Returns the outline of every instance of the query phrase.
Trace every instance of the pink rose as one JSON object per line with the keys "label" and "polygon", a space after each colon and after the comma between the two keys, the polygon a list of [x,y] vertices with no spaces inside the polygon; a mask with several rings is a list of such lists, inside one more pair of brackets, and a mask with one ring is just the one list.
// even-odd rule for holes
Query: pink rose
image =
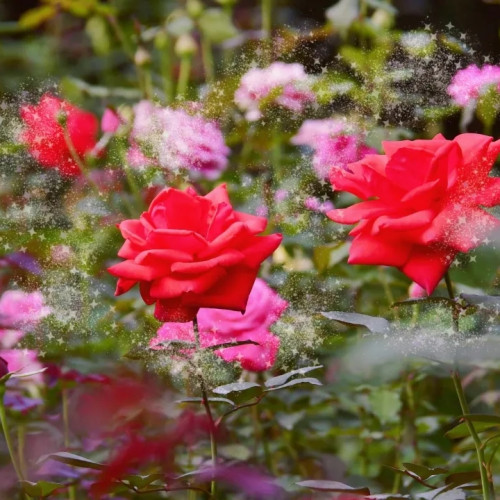
{"label": "pink rose", "polygon": [[[201,348],[231,342],[252,340],[260,345],[245,345],[226,348],[216,351],[217,355],[229,362],[239,361],[242,367],[251,371],[261,371],[271,368],[275,361],[280,342],[278,338],[270,332],[270,328],[279,318],[288,304],[261,279],[256,279],[248,300],[246,312],[242,315],[238,312],[219,309],[199,309],[198,320]],[[171,340],[179,340],[191,342],[195,340],[192,325],[187,323],[167,323],[158,330],[158,336],[151,341],[151,346]]]}

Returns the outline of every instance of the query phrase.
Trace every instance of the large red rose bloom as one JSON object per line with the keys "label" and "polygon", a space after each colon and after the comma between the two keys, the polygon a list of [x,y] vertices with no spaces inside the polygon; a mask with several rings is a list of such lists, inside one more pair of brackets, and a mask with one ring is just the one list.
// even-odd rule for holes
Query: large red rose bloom
{"label": "large red rose bloom", "polygon": [[244,311],[261,262],[273,253],[281,241],[282,235],[257,236],[267,225],[266,219],[234,211],[230,203],[225,185],[221,185],[205,196],[200,196],[191,187],[185,192],[171,188],[164,189],[152,202],[147,212],[143,213],[139,220],[125,220],[119,224],[119,228],[126,241],[117,255],[127,260],[108,268],[109,272],[119,278],[115,295],[125,293],[139,281],[142,298],[148,304],[156,303],[155,316],[159,321],[192,322],[200,308],[214,308]]}
{"label": "large red rose bloom", "polygon": [[43,166],[57,169],[65,176],[76,176],[81,173],[79,168],[73,159],[64,136],[63,128],[59,120],[62,114],[66,114],[66,129],[76,152],[82,159],[96,144],[96,139],[99,125],[96,117],[91,113],[80,109],[50,94],[44,94],[39,103],[34,106],[26,105],[21,108],[21,117],[26,127],[22,135],[22,140],[27,144],[30,154]]}
{"label": "large red rose bloom", "polygon": [[451,141],[438,134],[433,140],[384,142],[385,155],[368,155],[360,161],[349,164],[346,169],[334,167],[329,178],[334,189],[349,192],[365,200],[348,208],[332,210],[326,214],[336,222],[347,224],[360,223],[349,233],[354,237],[349,256],[349,264],[359,264],[395,266],[431,294],[458,252],[466,252],[478,246],[490,231],[499,225],[500,221],[481,208],[493,206],[500,202],[500,178],[489,177],[489,173],[500,151],[500,141],[493,142],[491,137],[478,134],[461,134]]}

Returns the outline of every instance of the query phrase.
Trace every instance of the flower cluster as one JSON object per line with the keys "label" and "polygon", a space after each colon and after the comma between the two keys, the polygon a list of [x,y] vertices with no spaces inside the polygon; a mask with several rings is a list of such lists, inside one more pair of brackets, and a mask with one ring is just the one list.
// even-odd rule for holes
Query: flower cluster
{"label": "flower cluster", "polygon": [[477,246],[500,221],[482,209],[481,206],[494,206],[500,202],[500,178],[489,177],[490,171],[500,151],[500,141],[493,142],[491,137],[478,134],[463,134],[450,141],[439,135],[432,140],[384,142],[385,155],[368,155],[362,160],[348,165],[347,169],[332,168],[330,179],[334,189],[350,192],[364,200],[348,208],[331,210],[327,215],[334,221],[345,224],[360,223],[349,233],[354,237],[348,263],[395,266],[431,294],[458,252],[466,252]]}
{"label": "flower cluster", "polygon": [[471,65],[466,68],[458,71],[453,78],[448,88],[448,93],[452,98],[455,103],[462,107],[466,107],[477,99],[493,86],[500,92],[500,66],[485,65],[481,68],[475,65]]}
{"label": "flower cluster", "polygon": [[365,144],[361,135],[356,133],[348,132],[346,125],[343,121],[335,119],[323,119],[321,120],[306,120],[302,125],[298,132],[291,140],[292,144],[311,147],[314,151],[313,160],[313,166],[317,174],[319,179],[327,179],[330,171],[333,166],[344,168],[348,164],[356,161],[362,158],[367,154],[377,153],[376,151]]}
{"label": "flower cluster", "polygon": [[[217,355],[228,362],[238,361],[243,368],[252,371],[262,371],[271,368],[275,361],[280,342],[278,337],[272,334],[269,329],[287,307],[288,303],[275,292],[262,279],[257,279],[250,293],[246,309],[243,315],[239,312],[221,309],[200,309],[198,314],[199,338],[201,348],[233,342],[253,341],[259,345],[251,344],[225,348],[215,351]],[[158,331],[157,337],[151,341],[151,346],[155,346],[160,343],[176,340],[195,342],[195,334],[191,323],[165,323]]]}
{"label": "flower cluster", "polygon": [[261,107],[265,104],[275,104],[296,113],[301,112],[307,104],[315,101],[315,95],[310,89],[310,77],[306,74],[303,66],[297,63],[289,64],[281,62],[275,62],[266,68],[251,68],[241,79],[240,85],[235,94],[234,99],[239,108],[245,112],[246,119],[250,121],[259,120],[262,116]]}
{"label": "flower cluster", "polygon": [[224,142],[224,138],[217,124],[202,117],[188,114],[185,110],[156,106],[149,101],[142,101],[134,107],[135,117],[133,123],[131,135],[132,146],[129,152],[129,160],[133,166],[155,163],[163,168],[174,171],[181,169],[187,169],[193,174],[210,179],[218,178],[227,165],[230,151]]}

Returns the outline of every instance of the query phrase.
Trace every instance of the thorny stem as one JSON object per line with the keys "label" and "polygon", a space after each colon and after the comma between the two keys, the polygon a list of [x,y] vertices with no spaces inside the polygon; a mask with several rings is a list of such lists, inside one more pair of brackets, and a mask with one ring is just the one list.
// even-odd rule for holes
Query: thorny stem
{"label": "thorny stem", "polygon": [[[215,434],[216,427],[209,403],[205,382],[201,374],[199,378],[203,404],[209,421],[209,427],[210,443],[213,474],[215,474],[217,465],[217,446]],[[195,317],[193,321],[193,326],[197,348],[200,349],[200,344],[199,331],[197,317]],[[212,477],[210,490],[212,498],[216,498],[216,483],[215,478]]]}
{"label": "thorny stem", "polygon": [[[488,474],[487,465],[485,458],[483,445],[472,421],[466,418],[465,423],[473,441],[476,452],[480,474],[482,490],[484,500],[494,500],[494,488],[491,479]],[[459,402],[461,407],[462,415],[468,415],[470,412],[463,389],[458,367],[456,362],[451,374],[452,379]],[[448,271],[445,275],[445,281],[448,293],[451,300],[455,299],[452,283]],[[455,332],[459,333],[459,324],[457,311],[454,307],[452,311],[453,327]]]}

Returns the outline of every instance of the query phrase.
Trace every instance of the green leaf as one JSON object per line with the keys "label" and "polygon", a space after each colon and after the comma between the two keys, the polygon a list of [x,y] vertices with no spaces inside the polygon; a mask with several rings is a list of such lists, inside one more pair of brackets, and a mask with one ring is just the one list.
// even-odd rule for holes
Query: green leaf
{"label": "green leaf", "polygon": [[448,473],[448,470],[443,468],[429,468],[425,466],[417,464],[409,463],[403,463],[402,465],[409,471],[413,473],[423,480],[436,475],[439,475]]}
{"label": "green leaf", "polygon": [[321,365],[305,367],[293,370],[284,374],[274,377],[270,378],[265,381],[265,387],[273,387],[280,386],[284,384],[291,378],[296,375],[303,375],[309,372],[324,367]]}
{"label": "green leaf", "polygon": [[463,418],[473,422],[480,422],[489,423],[493,425],[500,425],[500,416],[493,415],[489,414],[466,414],[461,416],[461,418]]}
{"label": "green leaf", "polygon": [[216,387],[213,391],[214,393],[219,394],[225,396],[230,396],[235,402],[240,403],[251,399],[258,396],[262,393],[262,388],[259,384],[252,382],[238,382]]}
{"label": "green leaf", "polygon": [[373,333],[388,333],[390,330],[390,323],[385,319],[380,317],[376,317],[358,313],[354,313],[338,311],[321,312],[321,314],[328,319],[334,320],[347,325],[364,326],[369,329]]}
{"label": "green leaf", "polygon": [[463,293],[459,296],[470,305],[476,306],[480,309],[485,309],[489,311],[494,311],[498,314],[500,307],[500,296],[499,296],[468,294]]}
{"label": "green leaf", "polygon": [[22,14],[18,22],[21,27],[25,29],[32,29],[36,28],[42,24],[56,15],[57,11],[56,7],[53,5],[45,5],[28,10]]}
{"label": "green leaf", "polygon": [[154,473],[147,475],[135,475],[127,476],[126,480],[133,486],[140,490],[151,484],[152,482],[165,479],[165,474]]}
{"label": "green leaf", "polygon": [[[458,420],[454,427],[450,430],[444,434],[450,439],[458,439],[470,436],[470,433],[465,422]],[[474,425],[475,430],[479,433],[498,428],[498,424],[496,425],[486,422],[476,422]]]}
{"label": "green leaf", "polygon": [[399,393],[385,389],[377,389],[370,393],[369,399],[372,411],[383,425],[384,424],[398,421],[401,408],[401,402]]}
{"label": "green leaf", "polygon": [[450,475],[445,478],[445,483],[454,487],[454,488],[460,486],[476,481],[480,479],[480,475],[479,471],[468,471],[466,472],[461,472],[455,473]]}
{"label": "green leaf", "polygon": [[66,487],[65,485],[53,482],[44,481],[34,482],[23,480],[25,481],[20,481],[21,487],[24,492],[30,496],[34,498],[46,497],[58,489]]}
{"label": "green leaf", "polygon": [[[192,397],[188,398],[184,398],[179,400],[174,401],[177,403],[197,403],[201,404],[203,403],[203,399],[198,397]],[[208,402],[213,403],[226,403],[235,406],[234,402],[226,398],[220,398],[214,397],[216,398],[207,398]]]}
{"label": "green leaf", "polygon": [[490,131],[494,124],[497,116],[500,110],[500,97],[497,88],[497,84],[491,85],[485,93],[479,97],[477,104],[476,111],[477,115],[484,125],[486,130]]}
{"label": "green leaf", "polygon": [[319,386],[323,385],[322,384],[318,379],[314,378],[297,378],[299,379],[294,379],[282,385],[273,387],[266,390],[268,391],[272,391],[281,389],[285,388],[304,383]]}
{"label": "green leaf", "polygon": [[63,463],[77,467],[94,469],[97,470],[101,470],[105,469],[106,465],[99,463],[93,461],[84,457],[70,453],[66,452],[56,452],[58,453],[53,453],[42,456],[37,462],[41,462],[50,459]]}
{"label": "green leaf", "polygon": [[217,44],[234,37],[239,33],[233,24],[229,14],[223,10],[218,8],[209,8],[202,13],[198,21],[201,30],[205,36],[207,38],[213,43]]}
{"label": "green leaf", "polygon": [[304,480],[306,481],[301,481],[295,484],[303,487],[319,491],[338,492],[347,492],[351,494],[370,495],[370,491],[367,487],[354,488],[342,483],[334,481],[322,480]]}

